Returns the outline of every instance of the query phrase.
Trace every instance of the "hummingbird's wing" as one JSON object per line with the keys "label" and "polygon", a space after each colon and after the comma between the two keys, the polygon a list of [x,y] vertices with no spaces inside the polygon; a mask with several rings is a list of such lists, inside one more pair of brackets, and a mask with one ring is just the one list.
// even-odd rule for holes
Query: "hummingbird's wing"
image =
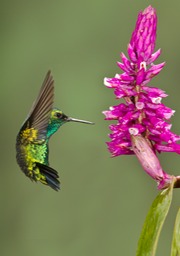
{"label": "hummingbird's wing", "polygon": [[[42,140],[46,139],[47,128],[51,111],[53,106],[54,94],[54,81],[50,71],[48,71],[42,85],[38,96],[34,103],[26,120],[22,128],[22,130],[28,130],[33,129],[35,135],[34,136],[34,140]],[[31,139],[32,142],[32,137],[30,135]]]}

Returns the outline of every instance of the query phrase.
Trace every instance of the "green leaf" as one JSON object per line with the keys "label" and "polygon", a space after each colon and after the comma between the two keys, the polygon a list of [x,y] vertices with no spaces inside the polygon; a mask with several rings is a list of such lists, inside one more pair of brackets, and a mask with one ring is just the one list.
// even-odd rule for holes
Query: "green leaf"
{"label": "green leaf", "polygon": [[180,208],[177,214],[175,224],[173,237],[171,251],[171,256],[180,256]]}
{"label": "green leaf", "polygon": [[138,246],[136,256],[154,256],[156,252],[157,245],[160,233],[166,217],[170,207],[172,199],[174,180],[173,180],[170,187],[162,191],[155,199],[146,217],[140,237],[138,242]]}

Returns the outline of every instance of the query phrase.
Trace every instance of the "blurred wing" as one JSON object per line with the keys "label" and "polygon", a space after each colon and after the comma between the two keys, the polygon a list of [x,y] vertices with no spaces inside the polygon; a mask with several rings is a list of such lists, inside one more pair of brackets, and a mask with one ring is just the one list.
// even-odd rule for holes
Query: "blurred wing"
{"label": "blurred wing", "polygon": [[46,137],[47,128],[51,111],[53,106],[54,92],[54,81],[50,71],[48,71],[48,72],[41,87],[39,94],[33,105],[27,118],[22,128],[22,130],[28,130],[33,127],[33,130],[37,131],[37,134],[36,139],[38,140],[45,139]]}

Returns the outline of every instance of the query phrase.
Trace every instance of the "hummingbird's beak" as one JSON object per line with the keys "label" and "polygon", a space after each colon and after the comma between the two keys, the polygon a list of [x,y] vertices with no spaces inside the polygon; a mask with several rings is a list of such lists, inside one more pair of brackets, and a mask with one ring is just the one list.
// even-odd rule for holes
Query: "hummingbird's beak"
{"label": "hummingbird's beak", "polygon": [[89,121],[77,119],[70,117],[69,117],[65,120],[68,122],[78,122],[88,124],[94,124],[94,123]]}

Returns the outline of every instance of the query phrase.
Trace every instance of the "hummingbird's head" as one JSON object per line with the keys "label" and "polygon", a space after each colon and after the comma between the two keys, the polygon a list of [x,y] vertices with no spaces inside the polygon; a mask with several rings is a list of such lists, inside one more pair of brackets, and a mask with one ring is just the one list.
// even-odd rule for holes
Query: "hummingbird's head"
{"label": "hummingbird's head", "polygon": [[57,109],[53,109],[51,112],[50,117],[50,123],[56,123],[61,125],[68,121],[68,116],[65,115],[61,110]]}
{"label": "hummingbird's head", "polygon": [[93,123],[88,121],[77,119],[70,117],[69,117],[62,112],[61,110],[57,109],[52,109],[51,114],[50,112],[50,116],[49,123],[47,129],[47,137],[49,137],[58,130],[60,126],[61,126],[65,123],[70,122],[78,122],[88,124],[95,124]]}

